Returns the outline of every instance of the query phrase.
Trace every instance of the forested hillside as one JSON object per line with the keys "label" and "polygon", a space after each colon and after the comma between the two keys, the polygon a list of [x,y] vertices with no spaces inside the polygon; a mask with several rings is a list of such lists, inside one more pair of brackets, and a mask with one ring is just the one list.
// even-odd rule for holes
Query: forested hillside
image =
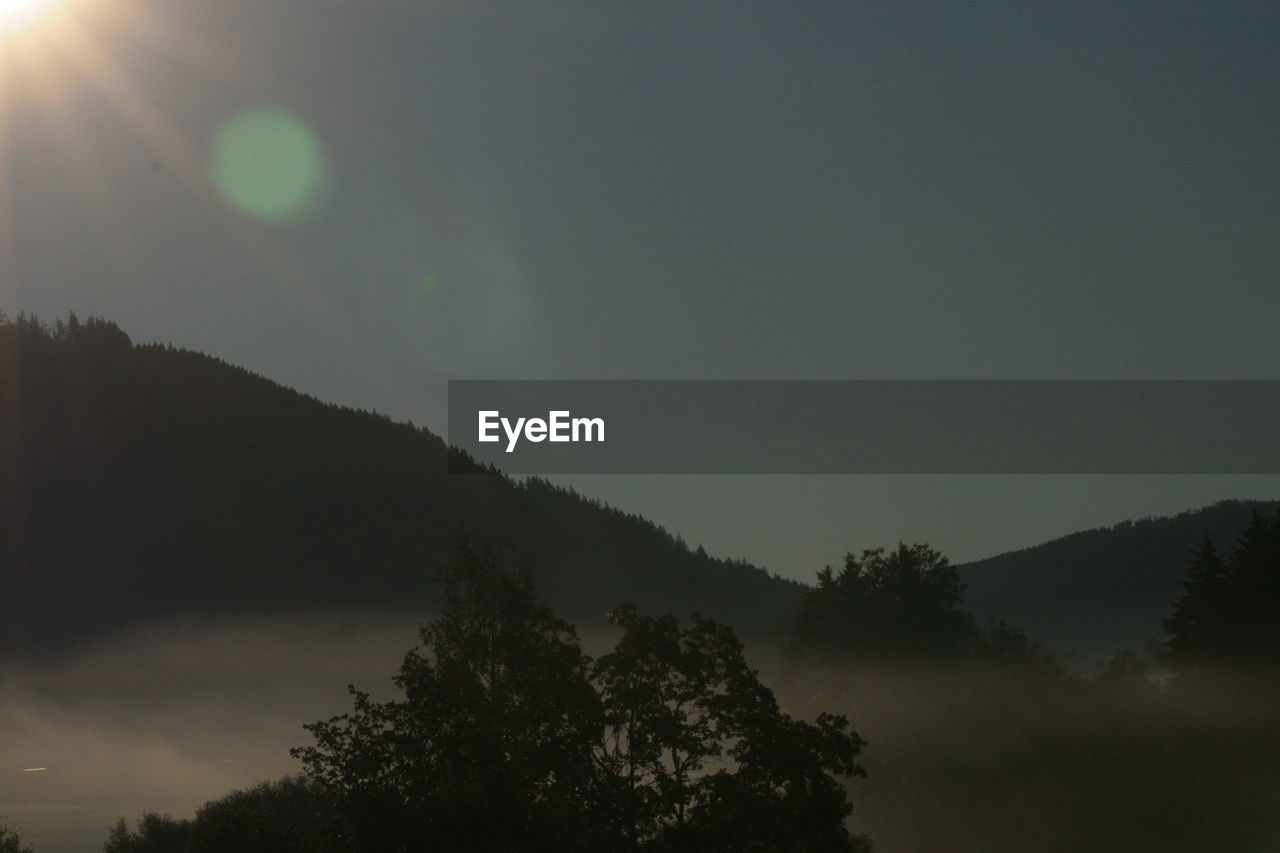
{"label": "forested hillside", "polygon": [[1107,658],[1125,647],[1141,653],[1148,641],[1163,639],[1162,620],[1168,616],[1170,604],[1179,595],[1186,563],[1206,532],[1222,547],[1229,549],[1256,511],[1270,517],[1276,513],[1277,501],[1228,501],[1175,516],[1124,522],[1111,527],[1078,532],[1028,549],[1004,554],[959,566],[966,604],[979,619],[1000,618],[1025,628],[1072,664],[1087,665]]}
{"label": "forested hillside", "polygon": [[434,572],[451,554],[460,528],[493,543],[513,560],[531,563],[540,593],[561,612],[593,623],[624,599],[656,611],[701,611],[733,623],[747,635],[778,634],[797,606],[802,585],[775,578],[744,562],[713,559],[648,522],[540,481],[517,482],[496,473],[446,475],[447,446],[430,432],[374,414],[328,405],[208,356],[160,345],[135,346],[117,326],[101,320],[46,325],[24,317],[0,325],[0,498],[0,555],[6,648],[47,648],[162,615],[216,611],[253,612],[365,606],[420,610],[435,602]]}
{"label": "forested hillside", "polygon": [[[704,612],[736,626],[745,636],[781,638],[805,588],[741,561],[715,559],[647,521],[536,479],[520,482],[493,472],[447,475],[448,450],[439,436],[380,415],[322,403],[215,358],[163,345],[134,346],[123,331],[105,320],[44,324],[21,317],[0,323],[0,554],[5,647],[49,648],[160,616],[196,612],[281,612],[337,607],[429,608],[435,601],[434,571],[451,555],[458,532],[464,529],[533,566],[540,594],[565,615],[590,626],[621,600],[655,611]],[[1273,512],[1274,503],[1226,501],[1206,509],[1078,533],[1038,546],[959,566],[964,606],[979,619],[1002,618],[1048,644],[1069,664],[1088,663],[1163,637],[1161,622],[1176,594],[1188,554],[1206,531],[1228,546],[1255,510]]]}

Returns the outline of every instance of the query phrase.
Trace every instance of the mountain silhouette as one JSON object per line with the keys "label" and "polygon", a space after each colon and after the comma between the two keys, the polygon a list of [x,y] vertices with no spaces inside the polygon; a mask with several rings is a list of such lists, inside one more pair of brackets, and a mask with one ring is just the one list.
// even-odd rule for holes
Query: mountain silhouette
{"label": "mountain silhouette", "polygon": [[450,558],[460,530],[485,540],[533,570],[540,594],[566,616],[597,624],[622,600],[656,611],[702,612],[738,626],[745,635],[779,635],[797,606],[804,587],[741,561],[715,560],[651,523],[540,480],[517,481],[495,472],[446,474],[450,449],[428,431],[372,413],[329,405],[206,355],[162,345],[134,345],[119,327],[102,320],[60,322],[51,328],[26,317],[0,323],[0,577],[0,614],[7,651],[30,652],[84,640],[156,617],[195,613],[285,612],[338,607],[391,608],[424,612],[436,602],[435,570]]}
{"label": "mountain silhouette", "polygon": [[[52,650],[154,619],[183,614],[296,612],[337,608],[385,608],[425,614],[437,603],[436,569],[450,560],[460,530],[484,540],[533,571],[539,594],[558,611],[584,627],[602,624],[606,613],[624,600],[652,612],[702,613],[735,626],[745,638],[782,639],[808,587],[739,560],[715,559],[650,522],[536,478],[518,480],[476,466],[429,431],[373,413],[330,405],[210,356],[165,345],[135,345],[114,323],[71,317],[50,327],[28,317],[0,321],[0,631],[6,654]],[[1205,509],[1077,533],[1041,545],[961,565],[965,606],[980,619],[1007,619],[1077,666],[1163,637],[1162,623],[1179,591],[1187,556],[1207,530],[1228,548],[1254,511],[1274,512],[1275,503],[1226,501]],[[454,468],[475,473],[447,474],[451,453]]]}

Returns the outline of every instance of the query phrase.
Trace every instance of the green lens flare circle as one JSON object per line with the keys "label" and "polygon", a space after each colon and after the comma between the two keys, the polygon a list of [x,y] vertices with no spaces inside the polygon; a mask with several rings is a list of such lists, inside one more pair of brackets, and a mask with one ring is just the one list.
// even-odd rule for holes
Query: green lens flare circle
{"label": "green lens flare circle", "polygon": [[323,152],[316,138],[304,122],[287,112],[279,109],[251,109],[239,112],[217,129],[212,148],[211,169],[213,181],[226,201],[239,211],[256,218],[271,221],[285,221],[307,211],[315,202],[325,182],[327,169]]}

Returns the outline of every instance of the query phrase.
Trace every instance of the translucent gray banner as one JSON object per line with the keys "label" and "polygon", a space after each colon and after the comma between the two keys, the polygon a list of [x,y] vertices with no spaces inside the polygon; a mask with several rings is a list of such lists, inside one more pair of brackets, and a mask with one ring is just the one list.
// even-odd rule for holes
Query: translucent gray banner
{"label": "translucent gray banner", "polygon": [[449,442],[480,462],[514,474],[650,473],[1031,474],[1276,474],[1280,470],[1280,380],[1156,381],[1121,380],[1003,381],[477,380],[449,381]]}

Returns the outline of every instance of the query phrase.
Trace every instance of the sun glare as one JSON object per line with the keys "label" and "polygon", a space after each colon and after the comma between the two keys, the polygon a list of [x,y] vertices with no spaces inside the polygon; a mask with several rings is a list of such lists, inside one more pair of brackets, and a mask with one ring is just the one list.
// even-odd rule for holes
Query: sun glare
{"label": "sun glare", "polygon": [[[241,109],[220,127],[210,153],[206,140],[194,138],[177,122],[167,106],[132,73],[127,58],[141,48],[223,82],[242,87],[259,76],[225,46],[214,46],[169,18],[154,0],[0,0],[0,297],[14,274],[13,225],[17,217],[12,177],[23,170],[22,158],[33,157],[53,161],[80,202],[87,222],[102,246],[123,264],[131,263],[133,247],[119,225],[116,178],[101,160],[83,103],[90,99],[102,102],[132,130],[133,146],[125,153],[150,171],[146,179],[156,186],[173,181],[202,202],[229,203],[235,210],[269,222],[292,223],[312,209],[328,184],[322,146],[306,124],[285,109]],[[37,149],[12,143],[40,124],[50,145]],[[258,243],[249,247],[274,265],[281,262],[268,248]]]}
{"label": "sun glare", "polygon": [[44,11],[53,5],[52,0],[0,0],[0,29],[7,29],[37,18]]}
{"label": "sun glare", "polygon": [[[131,72],[123,57],[140,46],[222,79],[244,79],[243,64],[170,21],[151,0],[0,0],[0,297],[14,274],[13,225],[17,217],[12,178],[24,169],[22,157],[35,157],[56,162],[70,188],[78,197],[91,230],[107,250],[126,260],[130,248],[117,225],[116,181],[100,160],[82,105],[90,98],[103,102],[132,130],[135,144],[130,154],[143,164],[151,164],[153,182],[175,180],[198,198],[212,198],[203,146],[184,132],[162,105]],[[34,125],[41,125],[49,146],[39,150],[12,144]]]}

